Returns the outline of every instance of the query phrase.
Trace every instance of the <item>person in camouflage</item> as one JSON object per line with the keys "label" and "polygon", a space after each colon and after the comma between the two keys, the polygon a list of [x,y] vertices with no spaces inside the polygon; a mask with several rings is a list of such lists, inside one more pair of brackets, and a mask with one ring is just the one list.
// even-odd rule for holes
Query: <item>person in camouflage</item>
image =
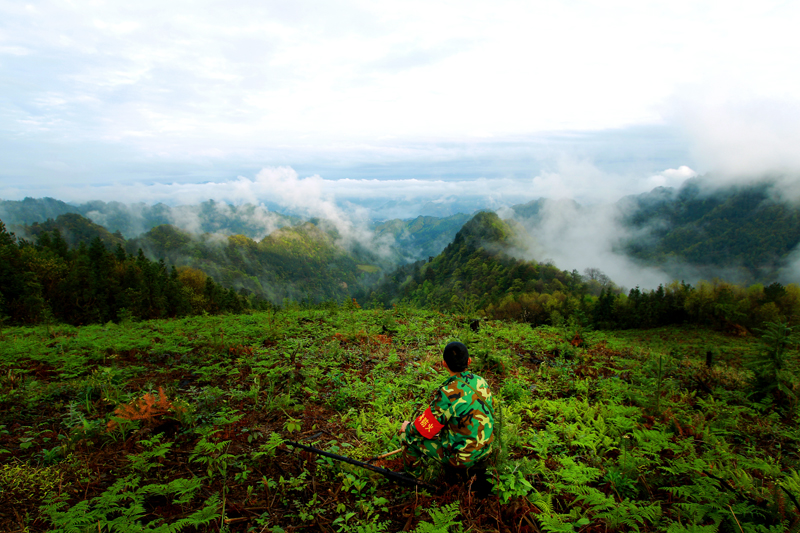
{"label": "person in camouflage", "polygon": [[401,429],[406,469],[417,474],[421,468],[421,458],[427,457],[459,469],[470,468],[489,455],[494,439],[494,402],[487,382],[481,377],[467,370],[471,360],[466,346],[459,342],[451,342],[445,348],[443,354],[444,365],[451,374],[435,392],[427,410],[412,422],[406,421],[402,424]]}

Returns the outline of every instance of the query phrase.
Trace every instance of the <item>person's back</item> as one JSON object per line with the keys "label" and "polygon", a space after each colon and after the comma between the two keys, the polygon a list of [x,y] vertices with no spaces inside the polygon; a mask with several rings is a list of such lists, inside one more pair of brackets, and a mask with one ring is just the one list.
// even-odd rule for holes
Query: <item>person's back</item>
{"label": "person's back", "polygon": [[435,392],[427,410],[412,422],[405,421],[401,428],[405,446],[404,453],[407,469],[418,472],[421,465],[419,461],[423,456],[435,459],[444,464],[460,469],[469,468],[485,458],[491,451],[494,438],[494,407],[491,392],[485,379],[467,370],[471,361],[466,346],[458,342],[447,344],[443,354],[443,362],[451,375]]}
{"label": "person's back", "polygon": [[441,395],[439,399],[444,410],[450,406],[452,414],[448,421],[447,435],[448,447],[451,451],[449,462],[454,467],[468,467],[479,461],[489,453],[494,439],[494,409],[492,396],[487,383],[483,378],[469,371],[464,371],[447,379],[440,389]]}

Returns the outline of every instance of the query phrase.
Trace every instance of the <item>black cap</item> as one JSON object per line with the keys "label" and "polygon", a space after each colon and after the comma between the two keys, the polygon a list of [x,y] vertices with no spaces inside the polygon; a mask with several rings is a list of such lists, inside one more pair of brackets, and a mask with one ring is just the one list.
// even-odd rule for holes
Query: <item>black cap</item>
{"label": "black cap", "polygon": [[443,358],[451,372],[461,372],[467,369],[469,359],[469,355],[467,347],[462,342],[450,342],[445,348],[443,354]]}

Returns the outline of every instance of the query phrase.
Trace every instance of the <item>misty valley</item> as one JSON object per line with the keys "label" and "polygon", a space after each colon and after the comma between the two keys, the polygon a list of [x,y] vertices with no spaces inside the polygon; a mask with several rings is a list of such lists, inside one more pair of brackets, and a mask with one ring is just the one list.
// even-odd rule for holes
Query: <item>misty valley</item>
{"label": "misty valley", "polygon": [[[477,212],[371,221],[341,208],[313,218],[272,207],[205,202],[193,207],[91,202],[76,205],[49,198],[0,202],[0,521],[12,531],[306,531],[733,532],[800,532],[800,285],[800,207],[778,199],[770,183],[715,189],[696,177],[677,189],[661,188],[608,205],[582,206],[570,200],[542,200]],[[454,339],[464,343],[499,403],[495,443],[488,465],[489,494],[480,494],[430,462],[419,476],[420,485],[401,485],[370,470],[295,448],[294,441],[395,472],[404,468],[399,455],[380,456],[400,447],[399,424],[418,415],[446,374],[440,365],[443,347]]]}

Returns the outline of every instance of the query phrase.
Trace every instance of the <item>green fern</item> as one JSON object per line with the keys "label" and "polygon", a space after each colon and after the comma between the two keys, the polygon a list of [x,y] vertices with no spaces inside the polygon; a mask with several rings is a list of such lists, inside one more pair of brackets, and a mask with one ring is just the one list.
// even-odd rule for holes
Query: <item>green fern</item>
{"label": "green fern", "polygon": [[666,533],[718,533],[718,525],[706,525],[706,526],[691,524],[685,525],[677,523],[673,523],[667,528]]}
{"label": "green fern", "polygon": [[62,511],[67,504],[53,499],[40,509],[55,528],[48,533],[85,531],[88,527],[117,532],[176,533],[187,527],[194,528],[206,525],[220,517],[218,510],[220,505],[218,496],[214,495],[206,501],[204,506],[187,517],[170,524],[161,523],[157,521],[142,523],[147,513],[143,504],[147,497],[153,495],[173,496],[172,503],[178,505],[190,502],[203,483],[198,479],[177,479],[167,484],[153,484],[140,486],[140,478],[131,476],[119,480],[100,495],[90,500],[82,501],[71,507]]}
{"label": "green fern", "polygon": [[434,523],[424,522],[420,523],[413,533],[463,533],[463,528],[459,521],[455,520],[460,511],[459,506],[459,502],[455,501],[438,509],[433,508],[428,511]]}
{"label": "green fern", "polygon": [[565,489],[570,490],[587,484],[597,480],[601,474],[600,470],[575,461],[572,457],[562,457],[559,460],[563,468],[559,469],[556,473],[561,480]]}
{"label": "green fern", "polygon": [[553,503],[553,496],[551,493],[543,494],[534,489],[527,497],[531,504],[540,510],[543,515],[551,515],[555,514]]}
{"label": "green fern", "polygon": [[276,450],[285,442],[277,432],[271,432],[266,443],[259,446],[259,451],[253,453],[252,455],[254,459],[258,459],[262,457],[272,457],[276,454]]}
{"label": "green fern", "polygon": [[355,533],[382,533],[387,531],[388,522],[377,522],[369,524],[357,526]]}
{"label": "green fern", "polygon": [[[542,530],[548,533],[575,533],[575,526],[569,521],[570,515],[546,515],[542,514],[537,516],[537,518],[541,524]],[[580,519],[578,526],[588,525],[589,521],[585,519]]]}
{"label": "green fern", "polygon": [[593,518],[603,522],[611,529],[619,529],[629,531],[640,531],[640,526],[644,526],[648,524],[655,525],[663,512],[659,503],[655,503],[650,505],[639,505],[627,499],[617,502],[610,498],[611,502],[603,502],[611,504],[601,512],[596,513]]}
{"label": "green fern", "polygon": [[800,502],[798,502],[798,498],[800,495],[800,473],[794,470],[790,470],[780,482],[780,485],[786,493],[790,495],[790,497],[797,507],[798,512],[800,512]]}

